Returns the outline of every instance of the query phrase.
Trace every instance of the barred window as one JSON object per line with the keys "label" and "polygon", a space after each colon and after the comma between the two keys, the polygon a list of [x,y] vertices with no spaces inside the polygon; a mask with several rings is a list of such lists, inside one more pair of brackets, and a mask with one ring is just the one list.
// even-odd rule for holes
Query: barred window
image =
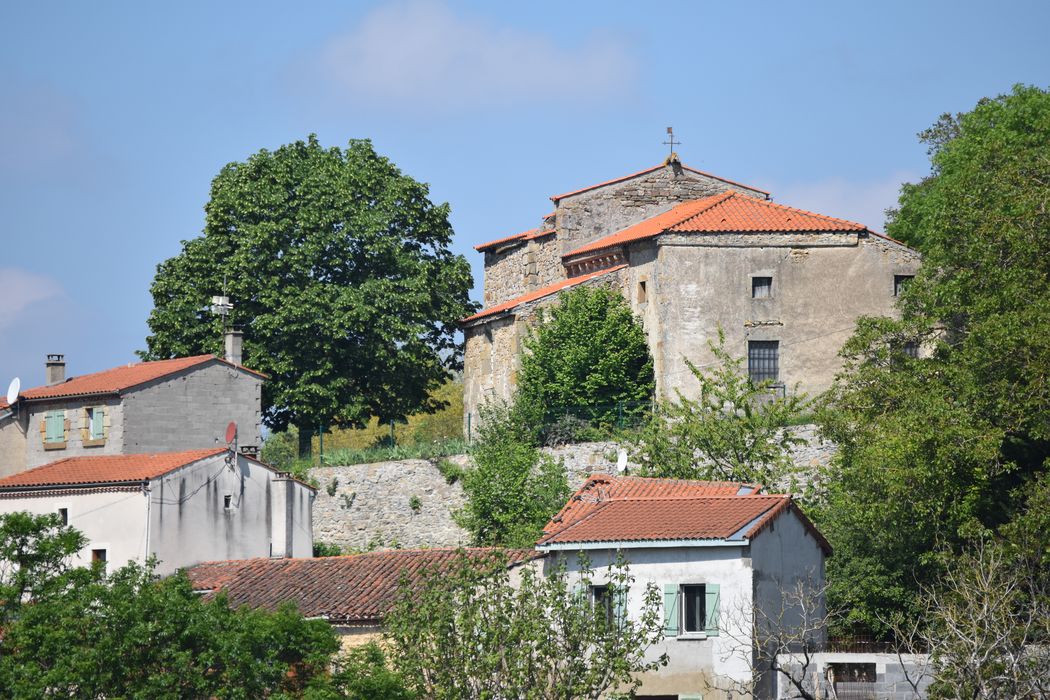
{"label": "barred window", "polygon": [[768,298],[772,296],[772,277],[752,277],[752,298]]}
{"label": "barred window", "polygon": [[779,341],[748,341],[748,373],[753,382],[771,381],[776,382],[779,378]]}

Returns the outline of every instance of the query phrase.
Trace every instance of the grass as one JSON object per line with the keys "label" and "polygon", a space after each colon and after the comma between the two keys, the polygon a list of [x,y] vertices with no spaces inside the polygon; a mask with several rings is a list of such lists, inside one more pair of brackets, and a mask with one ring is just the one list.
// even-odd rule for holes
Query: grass
{"label": "grass", "polygon": [[436,459],[465,453],[469,450],[466,441],[461,438],[448,438],[427,443],[387,446],[379,446],[356,449],[326,449],[324,457],[324,465],[350,465],[389,461],[397,461],[411,459]]}

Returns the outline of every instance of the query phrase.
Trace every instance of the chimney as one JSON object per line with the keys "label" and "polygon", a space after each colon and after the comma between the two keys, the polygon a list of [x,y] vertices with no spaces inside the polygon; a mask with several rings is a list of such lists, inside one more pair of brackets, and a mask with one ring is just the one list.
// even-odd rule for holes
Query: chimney
{"label": "chimney", "polygon": [[236,365],[241,365],[242,361],[242,350],[243,332],[238,329],[231,329],[226,332],[224,337],[225,343],[225,359],[229,362]]}
{"label": "chimney", "polygon": [[65,363],[63,354],[48,354],[46,361],[46,385],[51,386],[65,382]]}

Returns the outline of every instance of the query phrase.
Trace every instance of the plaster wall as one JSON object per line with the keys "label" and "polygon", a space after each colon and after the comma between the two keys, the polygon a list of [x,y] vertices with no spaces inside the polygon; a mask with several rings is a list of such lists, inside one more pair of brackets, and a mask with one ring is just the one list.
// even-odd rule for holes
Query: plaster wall
{"label": "plaster wall", "polygon": [[[628,596],[626,609],[629,618],[638,620],[644,605],[643,598],[647,584],[656,585],[662,601],[664,584],[712,583],[720,585],[720,611],[751,606],[752,586],[751,562],[746,542],[739,546],[699,547],[642,547],[623,550],[634,582]],[[666,637],[647,651],[647,658],[654,659],[664,652],[670,658],[667,666],[642,677],[643,683],[638,695],[702,694],[706,700],[729,698],[718,685],[727,678],[745,683],[750,677],[750,666],[740,655],[748,650],[736,640],[748,638],[748,622],[731,616],[722,616],[719,635],[708,637]],[[615,550],[588,550],[593,583],[599,585],[608,579],[607,568],[617,559]],[[545,563],[547,571],[564,561],[570,575],[580,569],[575,552],[559,552],[559,556],[549,556]]]}
{"label": "plaster wall", "polygon": [[224,444],[225,428],[231,420],[238,424],[238,442],[240,446],[260,446],[261,396],[262,378],[215,360],[209,363],[130,390],[123,396],[125,420],[123,445],[125,453],[141,453],[206,448]]}
{"label": "plaster wall", "polygon": [[[282,545],[289,537],[291,557],[312,557],[312,532],[311,511],[313,492],[304,485],[292,481],[287,498],[279,491],[289,483],[258,463],[238,455],[233,465],[227,465],[224,453],[172,472],[150,483],[150,549],[160,559],[159,572],[163,574],[204,561],[271,556],[271,545],[276,542]],[[279,548],[272,555],[283,556],[287,553]],[[227,496],[231,499],[229,508],[224,504]]]}
{"label": "plaster wall", "polygon": [[[719,325],[725,330],[727,349],[737,357],[746,357],[748,340],[779,340],[780,381],[789,389],[815,395],[827,389],[841,365],[837,354],[861,315],[894,315],[894,274],[914,274],[920,264],[917,253],[879,238],[845,235],[777,235],[662,236],[658,241],[658,253],[649,278],[650,303],[657,311],[647,313],[659,395],[669,396],[677,389],[691,397],[699,388],[684,359],[704,368],[715,360],[705,344],[716,338]],[[772,297],[752,300],[751,277],[773,277]]]}
{"label": "plaster wall", "polygon": [[92,549],[106,549],[108,571],[113,571],[132,560],[144,561],[147,543],[147,510],[146,497],[142,488],[137,486],[128,488],[86,489],[61,489],[0,495],[0,513],[27,511],[34,514],[57,513],[61,507],[68,510],[68,524],[83,533],[88,542],[73,559],[72,564],[85,566],[91,563]]}
{"label": "plaster wall", "polygon": [[[25,442],[25,466],[9,472],[14,473],[69,457],[120,454],[124,452],[124,411],[118,396],[106,396],[39,402],[22,402],[21,409],[27,416],[28,421]],[[65,411],[66,426],[64,443],[47,443],[44,439],[44,423],[46,414],[53,410]],[[90,407],[102,407],[104,411],[104,439],[92,441],[88,432],[88,421],[86,409]]]}
{"label": "plaster wall", "polygon": [[640,176],[563,198],[556,203],[556,227],[561,255],[613,232],[618,231],[671,208],[676,204],[717,194],[729,190],[764,199],[767,195],[756,190],[688,170],[675,163]]}
{"label": "plaster wall", "polygon": [[26,458],[28,423],[26,412],[20,410],[17,414],[13,412],[9,413],[4,417],[0,418],[0,478],[17,473],[25,468]]}

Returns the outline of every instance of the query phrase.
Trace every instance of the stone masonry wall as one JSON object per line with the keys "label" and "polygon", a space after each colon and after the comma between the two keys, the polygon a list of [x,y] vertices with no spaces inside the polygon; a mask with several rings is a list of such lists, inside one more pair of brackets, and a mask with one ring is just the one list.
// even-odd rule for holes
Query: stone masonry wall
{"label": "stone masonry wall", "polygon": [[[362,465],[321,467],[311,470],[310,475],[320,483],[313,511],[313,541],[339,545],[344,551],[398,547],[409,548],[455,546],[467,543],[467,534],[453,522],[452,513],[464,505],[465,498],[460,482],[449,484],[437,466],[438,460],[405,460]],[[590,474],[597,472],[614,472],[619,447],[614,441],[567,445],[543,450],[566,465],[571,490],[579,488]],[[801,426],[794,429],[807,443],[794,450],[795,463],[815,475],[828,463],[835,451],[835,446],[817,439],[815,426]],[[447,459],[460,467],[469,467],[469,458],[464,454]],[[628,462],[628,474],[638,466]]]}
{"label": "stone masonry wall", "polygon": [[486,308],[496,305],[564,279],[565,273],[556,236],[552,234],[520,242],[513,243],[485,252],[485,264],[483,304]]}

